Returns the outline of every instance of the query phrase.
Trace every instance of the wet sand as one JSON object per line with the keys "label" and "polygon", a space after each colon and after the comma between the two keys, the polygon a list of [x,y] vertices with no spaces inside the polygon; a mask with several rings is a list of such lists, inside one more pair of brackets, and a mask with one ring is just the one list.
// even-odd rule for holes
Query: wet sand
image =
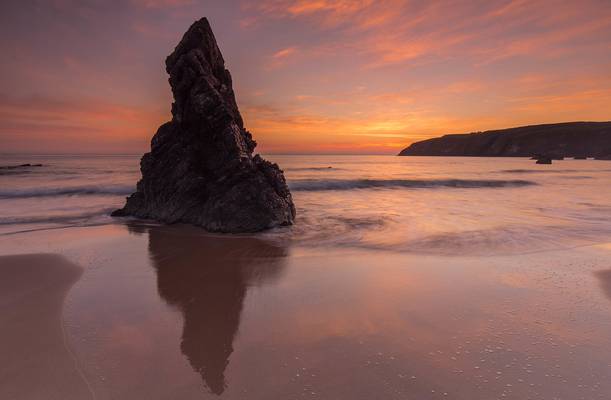
{"label": "wet sand", "polygon": [[5,256],[0,257],[0,372],[0,399],[51,399],[64,400],[93,398],[75,364],[75,360],[66,342],[62,320],[62,306],[67,292],[82,274],[82,269],[58,255],[50,254],[33,254],[29,255]]}
{"label": "wet sand", "polygon": [[[596,273],[608,267],[611,251],[602,247],[504,257],[426,256],[405,253],[331,248],[305,248],[293,243],[253,237],[207,235],[194,228],[116,225],[30,233],[9,243],[23,252],[36,243],[46,252],[60,249],[84,268],[84,276],[70,289],[64,313],[66,336],[96,399],[330,399],[337,400],[402,399],[511,400],[536,399],[608,399],[611,392],[611,305],[606,290],[610,275]],[[50,366],[62,373],[53,379],[66,391],[54,398],[92,398],[55,334],[53,344],[35,351],[25,348],[44,330],[57,333],[62,296],[78,276],[78,268],[56,257],[53,265],[62,265],[73,274],[53,273],[56,302],[45,326],[35,327],[27,340],[19,333],[13,334],[13,360],[27,350],[31,364],[1,369],[0,398],[12,398],[8,390],[27,388],[26,399],[57,389],[37,363],[48,359],[40,355],[54,351]],[[31,324],[43,322],[22,307],[14,316]],[[0,265],[14,265],[18,257],[5,257]],[[32,284],[25,278],[10,285],[19,288]],[[33,270],[28,277],[49,283]],[[6,379],[7,370],[20,379]]]}

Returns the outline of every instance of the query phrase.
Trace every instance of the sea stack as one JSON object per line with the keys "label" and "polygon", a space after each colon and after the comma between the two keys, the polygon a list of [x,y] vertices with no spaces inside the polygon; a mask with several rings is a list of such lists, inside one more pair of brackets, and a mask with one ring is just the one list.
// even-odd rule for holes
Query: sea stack
{"label": "sea stack", "polygon": [[174,99],[172,106],[172,120],[159,127],[151,142],[151,151],[143,156],[140,163],[142,175],[135,193],[128,197],[124,208],[114,211],[112,216],[131,216],[168,223],[186,223],[200,226],[209,231],[230,233],[253,232],[294,223],[295,209],[291,195],[282,172],[277,165],[253,154],[256,144],[251,135],[245,128],[232,90],[232,80],[207,19],[203,17],[190,27],[165,63]]}

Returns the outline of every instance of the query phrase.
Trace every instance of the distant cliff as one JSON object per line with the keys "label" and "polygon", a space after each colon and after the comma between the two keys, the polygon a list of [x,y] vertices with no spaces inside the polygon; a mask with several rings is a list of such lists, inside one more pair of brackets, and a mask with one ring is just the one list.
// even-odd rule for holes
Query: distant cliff
{"label": "distant cliff", "polygon": [[565,123],[537,125],[465,134],[451,134],[414,143],[399,153],[400,156],[447,156],[528,157],[536,155],[544,155],[552,157],[582,157],[611,158],[611,122],[571,122]]}

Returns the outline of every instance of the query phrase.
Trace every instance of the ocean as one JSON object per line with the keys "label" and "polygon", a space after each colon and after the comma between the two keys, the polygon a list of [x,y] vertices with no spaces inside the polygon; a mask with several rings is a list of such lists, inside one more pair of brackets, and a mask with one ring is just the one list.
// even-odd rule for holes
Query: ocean
{"label": "ocean", "polygon": [[170,226],[108,215],[132,192],[139,176],[137,156],[3,156],[0,165],[43,164],[37,166],[0,170],[0,355],[0,398],[46,398],[51,389],[63,400],[200,399],[219,400],[317,399],[334,400],[409,399],[440,400],[609,399],[611,389],[611,161],[565,160],[542,166],[523,158],[448,158],[369,156],[271,156],[284,169],[297,209],[296,225],[248,235],[209,234],[198,228],[179,224]]}
{"label": "ocean", "polygon": [[[297,208],[296,226],[262,234],[291,240],[304,246],[340,246],[435,254],[508,254],[567,248],[609,241],[611,235],[611,161],[571,160],[555,161],[553,165],[538,165],[524,158],[415,157],[379,156],[273,155],[265,157],[279,164],[284,171]],[[126,196],[133,192],[139,176],[139,156],[41,156],[0,156],[0,167],[28,163],[42,166],[0,170],[0,234],[7,235],[30,230],[122,223],[121,219],[110,218],[110,212],[122,206]]]}

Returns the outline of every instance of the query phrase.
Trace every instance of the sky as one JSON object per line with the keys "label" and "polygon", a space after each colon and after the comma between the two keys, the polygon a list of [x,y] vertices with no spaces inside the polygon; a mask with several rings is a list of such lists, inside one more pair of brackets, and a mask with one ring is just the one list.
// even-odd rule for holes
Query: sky
{"label": "sky", "polygon": [[145,152],[158,125],[170,119],[171,94],[163,64],[188,27],[202,16],[208,17],[232,77],[237,99],[247,129],[253,133],[260,153],[394,154],[412,142],[440,135],[550,122],[611,120],[611,0],[554,1],[518,0],[489,1],[331,0],[217,0],[25,0],[0,2],[0,153],[110,153],[135,154]]}

